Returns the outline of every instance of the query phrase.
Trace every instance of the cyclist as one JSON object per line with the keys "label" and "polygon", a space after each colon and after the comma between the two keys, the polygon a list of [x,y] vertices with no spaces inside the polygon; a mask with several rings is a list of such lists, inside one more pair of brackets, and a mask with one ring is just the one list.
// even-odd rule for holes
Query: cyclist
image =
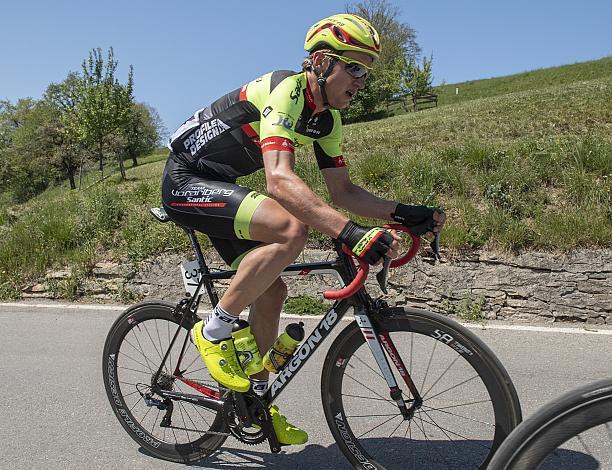
{"label": "cyclist", "polygon": [[[364,88],[367,75],[380,53],[379,35],[370,23],[357,15],[338,14],[317,22],[307,32],[304,48],[309,53],[300,72],[276,71],[266,74],[223,96],[188,119],[169,139],[170,154],[163,174],[162,195],[165,210],[174,221],[207,234],[222,257],[237,273],[211,315],[194,326],[192,336],[213,378],[225,387],[242,392],[251,389],[261,395],[266,391],[268,378],[266,370],[247,378],[238,362],[231,336],[232,324],[243,309],[250,305],[249,322],[260,351],[264,354],[276,339],[281,309],[287,295],[287,287],[278,275],[295,260],[305,246],[309,226],[341,241],[369,263],[375,264],[385,255],[395,256],[399,236],[381,228],[360,226],[327,204],[295,174],[294,147],[312,143],[316,159],[334,204],[363,217],[393,220],[412,226],[415,232],[438,232],[446,220],[442,211],[422,206],[411,206],[377,197],[351,182],[341,150],[342,130],[339,110],[347,107],[358,91]],[[306,432],[288,423],[275,406],[270,408],[273,426],[280,444],[303,444],[309,439]],[[268,197],[236,184],[236,179],[264,168]]]}

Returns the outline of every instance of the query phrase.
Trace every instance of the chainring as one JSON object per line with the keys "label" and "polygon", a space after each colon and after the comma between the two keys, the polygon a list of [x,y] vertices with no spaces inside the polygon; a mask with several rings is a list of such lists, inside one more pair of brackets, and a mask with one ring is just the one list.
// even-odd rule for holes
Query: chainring
{"label": "chainring", "polygon": [[265,431],[264,423],[270,422],[271,417],[267,406],[260,397],[255,394],[246,392],[243,396],[250,414],[253,418],[253,424],[259,427],[254,427],[244,428],[240,423],[236,413],[235,392],[230,392],[225,398],[225,403],[223,409],[225,421],[232,435],[242,442],[248,445],[254,445],[259,444],[268,439],[269,433]]}

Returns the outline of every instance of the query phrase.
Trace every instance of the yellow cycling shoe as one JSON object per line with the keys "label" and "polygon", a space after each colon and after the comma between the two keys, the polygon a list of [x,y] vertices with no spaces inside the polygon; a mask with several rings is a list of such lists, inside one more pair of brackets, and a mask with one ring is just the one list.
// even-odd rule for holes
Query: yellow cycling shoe
{"label": "yellow cycling shoe", "polygon": [[239,363],[232,338],[222,340],[218,343],[214,343],[206,339],[202,334],[203,320],[195,324],[191,332],[193,341],[200,353],[211,375],[218,383],[227,388],[243,393],[248,391],[250,387],[250,382]]}
{"label": "yellow cycling shoe", "polygon": [[277,406],[270,406],[270,413],[274,430],[277,438],[280,444],[287,445],[305,444],[308,440],[308,435],[306,432],[287,422],[286,417],[279,412]]}

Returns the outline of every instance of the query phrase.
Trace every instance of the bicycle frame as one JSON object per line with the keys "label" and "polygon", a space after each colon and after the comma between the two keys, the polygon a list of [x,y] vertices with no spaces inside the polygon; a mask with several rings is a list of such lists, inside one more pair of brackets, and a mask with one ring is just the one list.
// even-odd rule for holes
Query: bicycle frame
{"label": "bicycle frame", "polygon": [[[420,396],[390,337],[386,334],[379,334],[371,323],[370,314],[375,306],[373,301],[363,287],[351,297],[336,301],[301,345],[281,369],[275,379],[269,386],[263,398],[266,403],[271,405],[337,325],[351,306],[356,307],[355,318],[390,389],[390,396],[396,403],[406,419],[410,417],[413,409],[420,401]],[[193,296],[180,302],[176,308],[183,311],[181,321],[152,383],[157,385],[157,379],[178,336],[185,321],[191,316],[196,317],[196,311],[200,301],[202,287],[206,287],[213,308],[219,300],[212,281],[229,279],[236,274],[235,270],[209,272],[193,229],[181,227],[187,232],[197,257],[201,272],[201,278]],[[340,243],[335,242],[335,249],[339,257],[334,261],[294,264],[287,267],[280,275],[337,274],[342,284],[348,284],[355,276],[357,271],[350,257],[341,251]],[[218,411],[222,410],[224,402],[217,391],[182,377],[180,366],[187,345],[188,334],[185,339],[173,374],[185,384],[199,391],[203,396],[179,393],[162,389],[154,385],[154,391],[165,399],[183,400]],[[412,407],[408,409],[385,354],[385,350],[415,398]]]}

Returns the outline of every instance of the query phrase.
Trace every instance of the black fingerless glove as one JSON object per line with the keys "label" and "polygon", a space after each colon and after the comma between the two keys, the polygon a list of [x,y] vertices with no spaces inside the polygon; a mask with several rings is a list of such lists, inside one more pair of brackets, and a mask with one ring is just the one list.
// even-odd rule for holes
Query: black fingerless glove
{"label": "black fingerless glove", "polygon": [[426,234],[428,232],[433,232],[434,224],[433,216],[435,212],[442,212],[442,210],[421,205],[416,206],[399,203],[396,208],[395,212],[390,215],[396,221],[408,228],[414,235],[419,236]]}
{"label": "black fingerless glove", "polygon": [[374,264],[380,260],[388,251],[393,241],[392,235],[384,229],[377,227],[365,227],[350,221],[349,221],[338,236],[338,240],[346,245],[358,256],[370,264]]}

